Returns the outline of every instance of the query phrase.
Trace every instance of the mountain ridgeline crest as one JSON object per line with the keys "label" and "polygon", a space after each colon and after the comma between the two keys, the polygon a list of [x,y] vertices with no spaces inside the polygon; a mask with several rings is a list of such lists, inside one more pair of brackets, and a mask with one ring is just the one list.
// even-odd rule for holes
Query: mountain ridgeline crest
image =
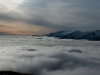
{"label": "mountain ridgeline crest", "polygon": [[84,32],[80,31],[76,31],[70,32],[63,30],[65,31],[61,31],[50,33],[46,36],[51,37],[56,37],[60,39],[75,39],[80,40],[81,39],[85,39],[93,41],[100,41],[100,30],[90,31]]}

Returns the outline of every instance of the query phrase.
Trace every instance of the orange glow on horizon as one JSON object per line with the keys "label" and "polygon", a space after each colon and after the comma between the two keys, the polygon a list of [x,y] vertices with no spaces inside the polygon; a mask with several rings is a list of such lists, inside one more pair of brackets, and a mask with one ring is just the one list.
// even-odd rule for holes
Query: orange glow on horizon
{"label": "orange glow on horizon", "polygon": [[7,34],[21,35],[40,35],[48,33],[52,30],[51,29],[44,27],[33,25],[28,25],[24,23],[16,22],[18,23],[15,22],[11,23],[5,22],[1,22],[0,28],[0,32],[3,32]]}

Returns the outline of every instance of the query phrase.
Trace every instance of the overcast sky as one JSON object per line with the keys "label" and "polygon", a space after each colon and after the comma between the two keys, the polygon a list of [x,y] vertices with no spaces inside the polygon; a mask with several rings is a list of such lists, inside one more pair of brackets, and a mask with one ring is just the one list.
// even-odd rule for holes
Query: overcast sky
{"label": "overcast sky", "polygon": [[0,0],[0,33],[3,34],[16,34],[25,35],[40,34],[44,34],[55,31],[62,30],[74,31],[75,30],[87,31],[90,30],[99,30],[100,28],[100,0],[21,0]]}

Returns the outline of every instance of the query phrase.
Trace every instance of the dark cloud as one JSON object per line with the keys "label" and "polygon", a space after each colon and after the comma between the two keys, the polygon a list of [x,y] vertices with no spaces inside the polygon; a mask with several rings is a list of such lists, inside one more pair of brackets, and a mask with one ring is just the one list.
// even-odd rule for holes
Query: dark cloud
{"label": "dark cloud", "polygon": [[58,0],[60,1],[56,0],[55,1],[53,0],[46,0],[38,1],[40,0],[34,1],[36,0],[29,2],[25,2],[28,4],[23,5],[23,7],[27,7],[29,9],[26,9],[26,11],[30,11],[31,10],[30,14],[34,15],[33,16],[33,21],[30,21],[31,23],[33,22],[33,24],[45,26],[53,28],[58,27],[59,30],[61,26],[61,29],[67,29],[74,30],[72,29],[80,30],[84,28],[84,26],[88,27],[89,28],[85,30],[91,29],[89,30],[94,30],[90,28],[89,27],[97,25],[98,26],[100,26],[99,23],[100,25],[99,21],[100,17],[99,12],[100,14],[99,5],[100,7],[99,2],[100,2],[99,0],[95,1],[93,0],[89,1],[85,0]]}
{"label": "dark cloud", "polygon": [[6,32],[0,32],[0,36],[3,35],[12,35],[14,34],[10,34]]}
{"label": "dark cloud", "polygon": [[69,52],[73,52],[80,53],[84,53],[82,51],[77,49],[72,49],[74,50],[69,50]]}

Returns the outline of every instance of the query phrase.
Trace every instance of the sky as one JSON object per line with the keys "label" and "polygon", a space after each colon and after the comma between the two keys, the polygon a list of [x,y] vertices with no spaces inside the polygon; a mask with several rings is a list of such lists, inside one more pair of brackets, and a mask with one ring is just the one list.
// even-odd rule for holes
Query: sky
{"label": "sky", "polygon": [[100,28],[100,7],[100,0],[0,0],[0,34],[7,34],[24,35],[40,35],[45,34],[56,31],[63,30],[72,31],[79,30],[84,31],[99,30]]}

